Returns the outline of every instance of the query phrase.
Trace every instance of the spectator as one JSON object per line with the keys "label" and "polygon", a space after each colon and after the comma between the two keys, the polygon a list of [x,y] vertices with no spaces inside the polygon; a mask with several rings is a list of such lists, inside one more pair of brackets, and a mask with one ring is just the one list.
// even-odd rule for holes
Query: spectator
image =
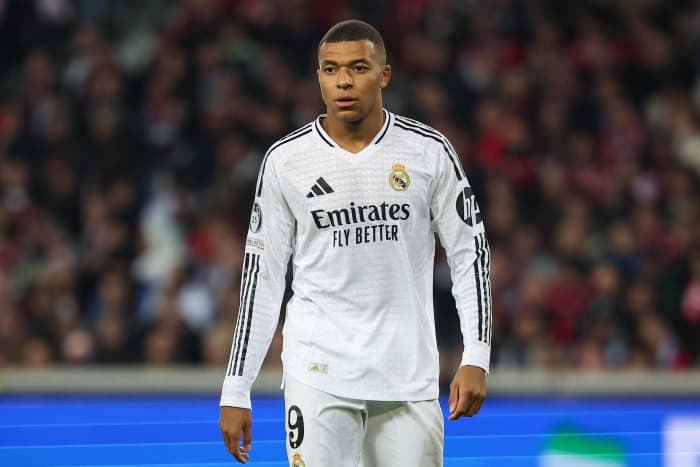
{"label": "spectator", "polygon": [[[300,0],[291,7],[270,1],[186,0],[178,2],[82,2],[77,6],[62,0],[48,11],[35,1],[0,2],[0,190],[0,365],[145,362],[163,364],[203,361],[222,364],[221,327],[228,330],[238,308],[241,255],[256,174],[265,150],[274,140],[314,118],[323,109],[317,89],[307,75],[314,41],[331,24],[354,15],[378,25],[398,48],[388,51],[393,70],[392,88],[384,99],[391,110],[416,116],[446,133],[462,155],[492,241],[493,344],[495,365],[598,368],[639,367],[683,368],[700,365],[699,325],[700,165],[700,70],[696,2],[563,2],[555,8],[548,2],[382,2]],[[460,351],[444,254],[437,253],[434,291],[442,363],[447,372]],[[278,365],[278,333],[266,365]]]}

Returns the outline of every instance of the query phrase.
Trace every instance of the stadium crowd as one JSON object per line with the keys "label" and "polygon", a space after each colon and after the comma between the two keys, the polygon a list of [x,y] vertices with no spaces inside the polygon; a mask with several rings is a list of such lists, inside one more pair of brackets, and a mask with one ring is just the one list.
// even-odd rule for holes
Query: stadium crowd
{"label": "stadium crowd", "polygon": [[[331,24],[354,16],[376,25],[384,33],[394,77],[384,96],[387,109],[425,121],[447,135],[459,152],[480,203],[491,244],[494,308],[493,365],[582,369],[657,368],[680,370],[700,365],[700,5],[694,1],[644,0],[632,1],[404,0],[400,1],[320,0],[191,0],[187,1],[47,0],[0,0],[0,365],[43,366],[61,364],[226,364],[238,306],[241,259],[257,170],[267,146],[324,111],[315,74],[317,41]],[[458,364],[461,350],[448,266],[442,253],[436,258],[435,301],[442,362],[446,371]],[[265,365],[279,365],[281,338],[279,331]]]}

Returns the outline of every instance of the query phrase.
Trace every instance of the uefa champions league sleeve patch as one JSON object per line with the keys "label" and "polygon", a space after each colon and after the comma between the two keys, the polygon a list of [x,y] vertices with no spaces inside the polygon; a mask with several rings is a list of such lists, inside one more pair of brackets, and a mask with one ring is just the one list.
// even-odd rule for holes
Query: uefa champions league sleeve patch
{"label": "uefa champions league sleeve patch", "polygon": [[260,205],[256,202],[255,202],[251,212],[250,223],[249,228],[252,233],[256,233],[259,232],[262,226],[263,219],[262,218],[262,211]]}

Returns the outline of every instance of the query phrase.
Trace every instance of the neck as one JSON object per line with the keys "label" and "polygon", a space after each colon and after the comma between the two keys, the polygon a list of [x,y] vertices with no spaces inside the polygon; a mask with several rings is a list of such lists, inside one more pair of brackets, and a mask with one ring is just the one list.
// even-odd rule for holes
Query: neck
{"label": "neck", "polygon": [[359,152],[368,146],[383,126],[384,120],[384,113],[380,104],[377,110],[372,112],[362,120],[351,122],[342,121],[336,117],[335,118],[329,113],[327,118],[323,119],[321,123],[324,129],[328,134],[340,147],[354,153]]}

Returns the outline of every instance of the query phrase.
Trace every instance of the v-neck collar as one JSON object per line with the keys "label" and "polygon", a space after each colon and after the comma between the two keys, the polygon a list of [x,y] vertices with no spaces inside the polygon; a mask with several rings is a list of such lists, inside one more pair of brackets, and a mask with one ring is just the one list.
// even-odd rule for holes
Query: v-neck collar
{"label": "v-neck collar", "polygon": [[394,122],[394,114],[382,108],[384,116],[384,123],[378,132],[369,144],[359,152],[354,153],[339,146],[327,133],[321,124],[321,120],[327,117],[327,114],[322,114],[318,116],[314,123],[314,128],[317,134],[324,143],[330,147],[351,157],[355,158],[369,152],[373,152],[378,147],[381,142],[385,140],[390,132]]}

